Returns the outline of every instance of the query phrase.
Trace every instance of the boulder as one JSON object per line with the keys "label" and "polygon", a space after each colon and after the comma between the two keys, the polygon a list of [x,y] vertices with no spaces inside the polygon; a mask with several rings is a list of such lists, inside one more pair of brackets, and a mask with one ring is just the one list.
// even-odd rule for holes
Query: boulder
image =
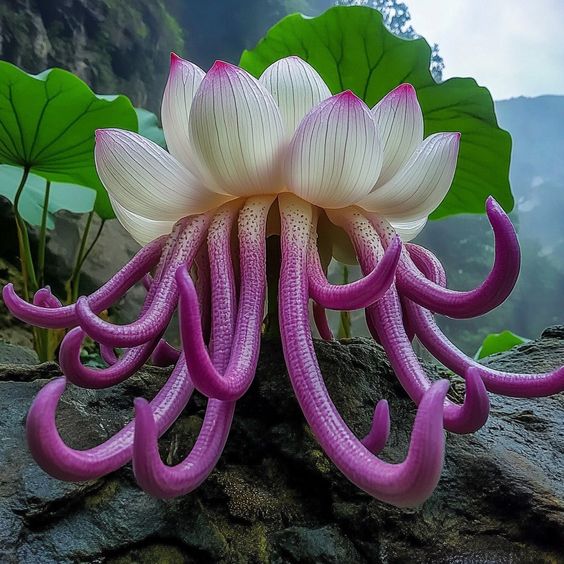
{"label": "boulder", "polygon": [[[472,436],[448,435],[445,468],[436,492],[423,506],[413,509],[397,509],[370,498],[347,481],[324,455],[307,427],[290,387],[279,343],[265,340],[254,385],[237,406],[232,432],[218,466],[203,485],[192,494],[168,502],[149,497],[136,486],[130,466],[104,478],[80,484],[64,483],[51,478],[35,465],[26,448],[24,438],[25,414],[34,396],[47,380],[60,374],[57,364],[4,364],[0,366],[0,466],[0,562],[44,563],[91,562],[303,562],[307,563],[422,562],[455,563],[488,562],[561,562],[564,534],[564,396],[529,400],[492,396],[492,414],[486,426]],[[393,431],[382,458],[397,462],[405,456],[415,409],[398,384],[382,349],[370,340],[359,338],[341,342],[316,342],[316,350],[331,395],[349,425],[360,437],[368,431],[375,402],[384,397],[390,401]],[[82,449],[105,440],[131,417],[134,396],[152,397],[168,375],[168,370],[147,367],[123,384],[109,390],[95,391],[68,386],[60,406],[58,418],[62,436],[70,445]],[[564,362],[564,327],[553,327],[539,339],[487,360],[493,367],[530,373],[557,367]],[[192,445],[203,417],[206,402],[196,395],[181,418],[160,442],[161,454],[166,463],[177,463]],[[435,378],[441,370],[429,366],[429,373]]]}

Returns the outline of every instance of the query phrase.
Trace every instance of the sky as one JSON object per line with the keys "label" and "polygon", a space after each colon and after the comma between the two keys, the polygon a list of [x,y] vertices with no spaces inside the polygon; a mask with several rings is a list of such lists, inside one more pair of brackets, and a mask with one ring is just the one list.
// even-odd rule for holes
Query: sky
{"label": "sky", "polygon": [[471,76],[491,91],[494,99],[499,100],[520,96],[538,96],[544,94],[564,94],[564,0],[404,0],[410,10],[413,28],[430,43],[438,43],[441,55],[445,62],[444,79],[454,76]]}

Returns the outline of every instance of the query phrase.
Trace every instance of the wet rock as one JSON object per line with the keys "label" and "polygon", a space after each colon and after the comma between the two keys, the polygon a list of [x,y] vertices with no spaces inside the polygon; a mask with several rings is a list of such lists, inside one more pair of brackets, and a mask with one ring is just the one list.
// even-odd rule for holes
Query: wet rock
{"label": "wet rock", "polygon": [[22,365],[38,364],[38,359],[37,354],[33,350],[23,347],[0,341],[0,361],[5,364]]}
{"label": "wet rock", "polygon": [[[25,413],[36,393],[48,379],[60,373],[55,363],[33,366],[3,364],[0,368],[0,465],[0,561],[13,562],[329,562],[501,562],[558,562],[564,542],[564,396],[527,401],[492,396],[492,415],[487,425],[473,436],[448,435],[445,471],[435,494],[421,508],[399,510],[371,499],[344,479],[322,453],[303,420],[287,378],[279,344],[264,341],[257,378],[247,396],[239,402],[230,439],[216,470],[196,492],[177,500],[157,501],[137,489],[129,466],[102,479],[80,484],[66,484],[50,478],[35,465],[24,444]],[[360,436],[367,432],[375,402],[384,396],[390,400],[393,432],[382,458],[397,462],[404,458],[415,410],[401,390],[381,349],[366,339],[315,344],[330,393],[351,428]],[[92,391],[69,387],[59,407],[58,422],[63,438],[75,448],[85,448],[105,440],[131,417],[133,397],[154,395],[169,374],[165,369],[147,368],[114,390]],[[540,339],[488,360],[502,369],[530,372],[557,367],[564,361],[564,329],[551,328]],[[180,420],[160,441],[161,455],[168,463],[178,462],[193,444],[205,411],[205,400],[196,396]]]}

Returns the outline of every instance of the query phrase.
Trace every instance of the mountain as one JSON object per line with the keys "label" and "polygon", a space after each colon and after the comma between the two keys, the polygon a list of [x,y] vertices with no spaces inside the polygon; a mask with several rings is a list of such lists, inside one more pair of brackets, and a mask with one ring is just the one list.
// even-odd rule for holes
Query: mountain
{"label": "mountain", "polygon": [[538,241],[544,253],[551,256],[564,274],[564,96],[541,96],[534,98],[522,97],[496,102],[496,111],[500,125],[511,133],[513,138],[513,149],[511,171],[511,182],[517,205],[519,216],[520,236]]}

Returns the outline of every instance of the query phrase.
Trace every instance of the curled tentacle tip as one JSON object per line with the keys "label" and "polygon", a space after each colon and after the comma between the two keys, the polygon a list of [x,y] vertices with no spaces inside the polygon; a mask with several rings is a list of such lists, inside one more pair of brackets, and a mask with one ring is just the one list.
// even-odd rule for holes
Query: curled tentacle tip
{"label": "curled tentacle tip", "polygon": [[362,444],[371,452],[376,455],[384,448],[388,440],[391,427],[389,405],[386,399],[382,399],[377,403],[375,408],[370,431],[362,441]]}
{"label": "curled tentacle tip", "polygon": [[149,402],[144,398],[139,397],[134,399],[135,426],[134,433],[134,452],[140,449],[145,450],[148,446],[148,441],[154,437],[155,442],[157,439],[157,432],[153,414]]}
{"label": "curled tentacle tip", "polygon": [[83,340],[85,337],[85,332],[79,327],[75,327],[68,332],[64,337],[59,348],[59,363],[61,370],[65,376],[70,377],[71,381],[74,370],[74,362],[76,356],[80,357],[80,350]]}
{"label": "curled tentacle tip", "polygon": [[2,291],[3,298],[5,299],[7,294],[8,295],[14,293],[15,293],[13,285],[13,283],[8,283],[3,286]]}
{"label": "curled tentacle tip", "polygon": [[14,310],[17,305],[17,303],[22,301],[15,291],[13,283],[9,283],[3,286],[2,292],[2,296],[6,306],[14,314]]}
{"label": "curled tentacle tip", "polygon": [[65,391],[67,383],[67,378],[64,376],[60,376],[49,382],[42,389],[36,398],[39,399],[41,395],[45,396],[49,395],[51,397],[57,396],[57,398],[61,396],[64,391]]}
{"label": "curled tentacle tip", "polygon": [[434,397],[434,398],[442,396],[443,400],[448,392],[450,386],[450,382],[446,379],[441,379],[434,382],[429,389],[426,395],[430,397]]}
{"label": "curled tentacle tip", "polygon": [[508,219],[508,215],[502,207],[493,196],[489,196],[486,201],[486,212],[488,217],[495,216],[501,216]]}
{"label": "curled tentacle tip", "polygon": [[490,409],[490,402],[486,387],[480,375],[480,370],[474,367],[470,367],[465,372],[466,392],[464,402],[461,407],[458,415],[455,420],[445,422],[445,427],[450,431],[460,434],[467,434],[475,432],[481,428],[486,422],[488,418]]}
{"label": "curled tentacle tip", "polygon": [[54,416],[54,409],[66,388],[67,379],[63,376],[49,382],[39,391],[32,404],[28,413],[26,421],[26,430],[28,442],[33,453],[37,451],[37,447],[41,441],[42,433],[44,429],[43,420],[52,411]]}
{"label": "curled tentacle tip", "polygon": [[149,407],[149,402],[144,398],[139,397],[134,399],[134,406],[136,415],[139,414],[144,413],[144,410]]}

